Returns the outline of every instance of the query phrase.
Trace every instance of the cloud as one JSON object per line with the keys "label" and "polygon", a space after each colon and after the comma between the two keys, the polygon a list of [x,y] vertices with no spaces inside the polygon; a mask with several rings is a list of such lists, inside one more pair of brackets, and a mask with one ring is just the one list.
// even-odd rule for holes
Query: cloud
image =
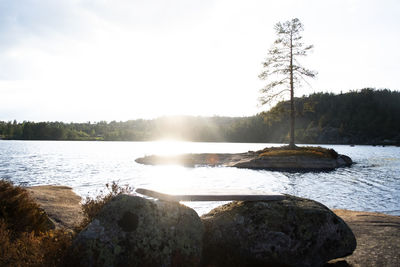
{"label": "cloud", "polygon": [[13,1],[0,1],[0,10],[1,24],[0,28],[2,45],[17,44],[25,40],[34,36],[45,38],[53,38],[54,35],[61,34],[65,34],[73,36],[82,32],[88,26],[82,13],[82,9],[78,6],[74,5],[74,1],[54,1],[17,0]]}
{"label": "cloud", "polygon": [[66,49],[61,46],[67,39],[68,41],[84,39],[91,32],[90,29],[93,24],[84,13],[82,9],[73,5],[74,1],[23,1],[18,0],[14,1],[0,1],[0,67],[0,78],[4,80],[33,79],[37,75],[43,58],[44,62],[46,57],[59,53],[61,49]]}
{"label": "cloud", "polygon": [[[223,115],[250,115],[256,113],[258,90],[262,85],[257,76],[261,69],[261,63],[275,37],[273,29],[274,23],[298,16],[305,25],[304,40],[315,45],[315,52],[304,61],[308,67],[315,69],[320,73],[319,78],[311,83],[314,88],[306,87],[295,93],[299,95],[327,89],[340,91],[368,86],[399,88],[395,74],[399,72],[397,63],[400,59],[397,50],[399,43],[398,29],[399,3],[391,1],[304,1],[286,0],[282,1],[174,0],[169,1],[129,0],[16,0],[10,1],[0,0],[0,90],[3,101],[13,103],[6,106],[8,114],[27,114],[17,119],[25,119],[29,116],[55,118],[79,118],[83,120],[122,119],[157,116],[166,114]],[[4,107],[0,112],[6,114]]]}
{"label": "cloud", "polygon": [[[150,51],[156,51],[177,35],[184,33],[191,24],[206,13],[211,1],[155,1],[127,1],[123,0],[111,1],[80,1],[62,0],[56,1],[46,0],[38,1],[30,0],[17,1],[0,1],[0,8],[0,68],[0,75],[0,79],[27,79],[38,78],[47,70],[40,70],[53,63],[48,61],[60,60],[63,56],[68,57],[75,55],[83,61],[84,59],[93,60],[93,50],[102,50],[103,53],[96,56],[109,60],[113,53],[112,49],[126,49],[127,53],[142,50],[145,54],[150,47]],[[131,45],[131,49],[127,49],[127,45]]]}

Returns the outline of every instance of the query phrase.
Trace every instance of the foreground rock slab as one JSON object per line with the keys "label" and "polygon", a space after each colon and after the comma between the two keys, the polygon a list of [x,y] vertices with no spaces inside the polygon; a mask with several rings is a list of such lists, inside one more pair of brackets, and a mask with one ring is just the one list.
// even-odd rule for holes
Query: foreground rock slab
{"label": "foreground rock slab", "polygon": [[204,253],[205,265],[216,266],[320,266],[332,259],[343,257],[351,254],[356,249],[356,239],[351,230],[343,220],[326,207],[319,203],[311,200],[287,196],[286,199],[278,201],[234,202],[219,207],[201,217],[205,227],[204,246]]}
{"label": "foreground rock slab", "polygon": [[131,195],[119,195],[105,205],[98,216],[77,237],[74,243],[74,249],[79,255],[79,262],[84,266],[196,266],[200,263],[202,252],[202,238],[204,232],[202,222],[194,210],[175,202],[154,201]]}
{"label": "foreground rock slab", "polygon": [[61,228],[72,229],[76,226],[80,224],[83,219],[83,215],[82,210],[80,205],[81,197],[74,193],[71,187],[64,186],[48,185],[42,186],[35,186],[26,188],[28,192],[30,192],[33,198],[45,211],[54,224],[56,228]]}
{"label": "foreground rock slab", "polygon": [[355,267],[370,266],[375,266],[396,267],[400,266],[400,216],[393,216],[380,213],[356,211],[344,210],[333,210],[336,214],[346,221],[356,236],[357,242],[357,247],[353,254],[344,258],[330,262],[329,266],[351,266]]}

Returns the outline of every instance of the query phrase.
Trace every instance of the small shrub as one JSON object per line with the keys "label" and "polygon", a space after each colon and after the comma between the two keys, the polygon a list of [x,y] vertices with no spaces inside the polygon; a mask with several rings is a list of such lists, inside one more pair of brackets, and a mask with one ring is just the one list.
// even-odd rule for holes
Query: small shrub
{"label": "small shrub", "polygon": [[[73,261],[79,259],[76,255],[72,254],[71,246],[74,235],[72,232],[61,230],[48,230],[48,218],[46,214],[30,196],[28,191],[21,187],[15,186],[10,182],[4,180],[0,180],[0,266],[79,266],[79,261]],[[115,181],[111,185],[106,183],[107,194],[102,193],[94,199],[87,197],[82,206],[85,217],[85,224],[90,222],[107,202],[117,195],[124,193],[129,193],[133,191],[129,186],[121,187]]]}
{"label": "small shrub", "polygon": [[36,235],[49,229],[49,220],[46,214],[32,198],[24,188],[18,186],[14,186],[11,182],[4,180],[0,180],[0,217],[13,233],[29,232],[33,231]]}
{"label": "small shrub", "polygon": [[77,231],[81,230],[89,224],[96,216],[105,204],[109,201],[114,197],[121,194],[128,193],[133,193],[133,188],[128,185],[120,186],[117,182],[113,181],[111,185],[107,183],[106,185],[107,193],[104,193],[104,191],[100,191],[100,195],[96,196],[95,198],[87,197],[82,204],[82,207],[84,218],[81,224],[78,228]]}
{"label": "small shrub", "polygon": [[[114,181],[110,184],[106,184],[107,192],[101,191],[99,195],[94,198],[88,196],[83,202],[81,206],[83,212],[84,218],[82,222],[74,231],[78,232],[82,231],[97,215],[106,203],[116,196],[121,194],[128,193],[132,193],[134,189],[127,185],[121,186],[116,182]],[[79,246],[72,246],[67,250],[65,259],[63,262],[64,266],[74,266],[78,267],[83,266],[81,260],[83,256]]]}
{"label": "small shrub", "polygon": [[40,244],[40,248],[43,256],[41,266],[69,266],[65,264],[67,259],[66,258],[68,250],[71,246],[74,235],[72,232],[63,230],[51,230],[39,236]]}
{"label": "small shrub", "polygon": [[61,230],[47,230],[48,217],[39,207],[24,188],[18,186],[14,186],[11,182],[0,180],[0,266],[62,266],[64,263],[64,259],[67,249],[71,244],[73,236],[72,233]]}
{"label": "small shrub", "polygon": [[72,242],[72,234],[61,230],[51,230],[45,233],[36,234],[27,232],[18,233],[18,238],[14,238],[14,233],[8,229],[8,226],[3,220],[0,224],[0,266],[63,266],[64,264],[66,252]]}

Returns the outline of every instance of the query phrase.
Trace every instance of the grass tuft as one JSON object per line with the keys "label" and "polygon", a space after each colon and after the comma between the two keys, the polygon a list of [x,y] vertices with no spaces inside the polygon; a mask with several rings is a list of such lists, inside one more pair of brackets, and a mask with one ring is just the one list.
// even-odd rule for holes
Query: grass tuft
{"label": "grass tuft", "polygon": [[[134,189],[127,185],[121,186],[116,182],[114,181],[110,184],[106,184],[107,192],[101,191],[99,195],[94,198],[90,197],[86,197],[81,206],[83,212],[84,218],[82,222],[74,231],[78,232],[82,231],[97,215],[101,210],[106,203],[116,196],[127,193],[132,193]],[[73,246],[68,249],[67,254],[65,262],[64,261],[65,266],[74,266],[78,267],[83,266],[82,260],[84,256],[83,252],[79,246]]]}
{"label": "grass tuft", "polygon": [[292,148],[288,146],[284,146],[280,147],[274,147],[266,148],[257,152],[259,155],[259,157],[274,157],[297,156],[305,156],[319,158],[328,158],[337,159],[338,153],[333,149],[328,149],[320,147],[313,147],[309,146],[305,147],[298,147]]}
{"label": "grass tuft", "polygon": [[116,182],[114,181],[110,184],[106,183],[106,188],[108,192],[100,191],[101,193],[94,198],[88,197],[82,202],[82,207],[84,218],[81,224],[77,230],[80,231],[90,223],[96,216],[100,211],[104,205],[114,197],[121,194],[127,194],[133,192],[133,188],[128,185],[121,186]]}

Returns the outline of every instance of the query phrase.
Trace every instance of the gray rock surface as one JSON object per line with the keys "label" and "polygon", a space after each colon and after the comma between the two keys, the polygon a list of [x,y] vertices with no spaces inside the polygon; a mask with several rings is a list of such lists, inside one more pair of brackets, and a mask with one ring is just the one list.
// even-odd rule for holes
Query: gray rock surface
{"label": "gray rock surface", "polygon": [[343,220],[322,204],[311,200],[291,196],[287,196],[284,200],[264,202],[260,201],[252,202],[234,202],[221,206],[201,217],[205,227],[204,246],[204,252],[205,266],[320,266],[332,259],[343,257],[351,254],[356,249],[356,239],[351,230]]}
{"label": "gray rock surface", "polygon": [[35,186],[26,188],[33,198],[45,211],[51,220],[55,228],[58,229],[62,228],[71,230],[81,222],[83,218],[82,210],[80,204],[81,199],[78,195],[73,192],[71,187],[64,186],[50,185],[45,185],[41,186]]}
{"label": "gray rock surface", "polygon": [[342,210],[332,210],[345,221],[353,231],[357,240],[357,247],[353,254],[342,259],[333,260],[325,267],[334,266],[350,266],[354,267],[375,266],[396,267],[400,266],[400,216],[395,216],[379,213],[358,211]]}
{"label": "gray rock surface", "polygon": [[349,166],[352,164],[352,160],[347,156],[343,155],[339,155],[337,159],[327,158],[319,158],[307,156],[287,156],[261,157],[250,159],[246,159],[231,165],[234,167],[242,168],[259,169],[287,170],[317,170],[332,170],[341,167]]}
{"label": "gray rock surface", "polygon": [[80,263],[85,266],[195,266],[200,263],[202,250],[202,240],[204,229],[200,219],[195,211],[176,202],[153,201],[140,197],[129,195],[119,195],[105,205],[97,217],[76,237],[73,250],[78,253]]}

